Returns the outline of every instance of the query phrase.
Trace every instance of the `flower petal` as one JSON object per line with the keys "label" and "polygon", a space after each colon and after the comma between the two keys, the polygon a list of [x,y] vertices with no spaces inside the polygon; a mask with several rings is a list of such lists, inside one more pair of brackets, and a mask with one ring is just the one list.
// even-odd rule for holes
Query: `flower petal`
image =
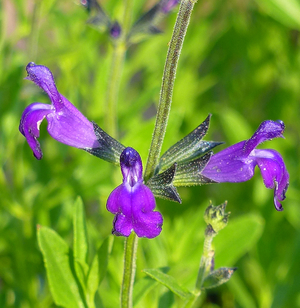
{"label": "flower petal", "polygon": [[107,201],[107,210],[117,215],[116,216],[114,222],[113,234],[118,235],[128,236],[132,230],[140,237],[153,238],[160,234],[163,221],[162,215],[158,212],[153,212],[155,205],[155,199],[150,189],[145,184],[137,184],[133,187],[124,182],[111,193]]}
{"label": "flower petal", "polygon": [[273,150],[255,150],[254,153],[256,160],[261,172],[263,179],[264,183],[267,188],[274,189],[274,203],[277,210],[281,211],[283,210],[282,206],[279,201],[283,201],[285,198],[285,193],[288,187],[289,181],[289,175],[287,171],[283,160],[280,154]]}
{"label": "flower petal", "polygon": [[48,131],[51,136],[58,141],[73,147],[85,149],[86,148],[92,148],[100,146],[94,132],[93,124],[86,118],[82,115],[80,111],[69,102],[66,98],[61,95],[62,101],[62,106],[59,112],[53,112],[47,116],[48,124]]}
{"label": "flower petal", "polygon": [[116,235],[117,236],[123,236],[128,237],[131,233],[133,229],[132,222],[132,220],[128,217],[124,215],[121,213],[120,213],[115,216],[113,224],[114,228],[113,226],[112,234]]}
{"label": "flower petal", "polygon": [[123,176],[123,183],[112,191],[107,201],[107,210],[116,215],[114,220],[112,233],[116,235],[129,236],[132,230],[140,237],[154,238],[160,234],[162,227],[163,220],[162,215],[158,212],[153,212],[156,206],[154,196],[150,188],[143,184],[142,171],[142,164],[140,156],[137,151],[129,147],[124,149],[120,157],[120,163]]}
{"label": "flower petal", "polygon": [[40,134],[39,129],[41,123],[46,116],[54,112],[54,108],[50,105],[38,103],[34,103],[25,108],[23,113],[21,119],[19,127],[20,132],[25,136],[29,145],[33,152],[34,156],[38,159],[42,159],[42,153],[39,142],[37,140]]}
{"label": "flower petal", "polygon": [[120,157],[120,161],[121,169],[123,176],[123,181],[126,182],[132,187],[137,183],[143,181],[142,176],[142,162],[139,153],[131,147],[126,147],[123,151]]}
{"label": "flower petal", "polygon": [[281,121],[273,121],[269,120],[261,123],[261,124],[254,134],[250,139],[245,142],[244,151],[244,155],[249,155],[252,150],[258,145],[263,142],[275,138],[279,137],[283,138],[283,134],[285,127],[284,123]]}
{"label": "flower petal", "polygon": [[210,159],[208,163],[204,168],[201,174],[210,179],[217,182],[243,182],[251,179],[254,174],[254,168],[256,164],[254,160],[250,158],[245,157],[243,150],[246,141],[242,141],[223,150],[213,155]]}
{"label": "flower petal", "polygon": [[60,108],[61,104],[61,98],[59,93],[56,87],[53,76],[50,70],[46,67],[42,65],[37,65],[33,62],[30,62],[26,67],[26,68],[28,75],[25,79],[27,79],[32,81],[47,93],[53,104],[57,111]]}

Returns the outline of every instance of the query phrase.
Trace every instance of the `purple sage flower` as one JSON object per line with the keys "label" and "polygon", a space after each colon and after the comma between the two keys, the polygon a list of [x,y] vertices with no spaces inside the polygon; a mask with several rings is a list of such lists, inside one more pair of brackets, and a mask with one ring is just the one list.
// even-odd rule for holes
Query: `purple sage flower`
{"label": "purple sage flower", "polygon": [[180,0],[163,0],[162,3],[161,9],[164,14],[166,14],[170,13],[171,10],[180,3]]}
{"label": "purple sage flower", "polygon": [[153,238],[159,235],[162,229],[163,218],[159,212],[153,211],[156,205],[154,196],[150,189],[143,183],[142,172],[142,163],[139,153],[132,148],[129,147],[125,148],[120,157],[120,162],[123,179],[123,183],[112,191],[107,201],[107,208],[111,213],[115,214],[112,233],[116,235],[128,237],[133,230],[139,237]]}
{"label": "purple sage flower", "polygon": [[40,123],[46,118],[48,122],[48,126],[47,128],[50,135],[59,142],[78,148],[85,149],[85,150],[99,147],[99,143],[94,132],[93,124],[84,116],[62,95],[57,90],[52,73],[47,67],[30,62],[26,68],[28,75],[25,79],[31,80],[48,94],[52,104],[33,103],[26,108],[22,115],[19,128],[20,132],[26,137],[27,141],[33,152],[34,156],[38,159],[42,159],[42,152],[38,140]]}
{"label": "purple sage flower", "polygon": [[285,199],[285,194],[289,184],[289,175],[281,155],[277,151],[269,149],[256,149],[256,146],[265,141],[278,137],[283,138],[283,133],[285,127],[283,121],[264,121],[250,139],[240,142],[229,147],[212,156],[208,163],[202,171],[201,174],[217,182],[243,182],[248,180],[253,177],[256,164],[261,172],[265,186],[270,189],[274,189],[274,201],[275,207],[278,211],[282,211],[283,208],[280,202]]}

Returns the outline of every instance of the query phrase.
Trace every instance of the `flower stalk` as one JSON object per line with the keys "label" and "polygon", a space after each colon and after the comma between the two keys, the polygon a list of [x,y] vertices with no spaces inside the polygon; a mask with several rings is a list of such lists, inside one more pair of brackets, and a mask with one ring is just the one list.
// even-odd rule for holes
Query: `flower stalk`
{"label": "flower stalk", "polygon": [[122,285],[121,294],[121,308],[131,308],[132,306],[132,300],[133,286],[135,274],[136,266],[136,255],[138,239],[136,234],[133,231],[130,236],[125,240],[124,263],[124,268]]}
{"label": "flower stalk", "polygon": [[134,0],[125,0],[124,3],[124,10],[123,19],[121,25],[121,33],[120,37],[114,40],[113,45],[113,50],[111,66],[109,76],[109,81],[107,89],[106,100],[106,121],[107,119],[106,128],[108,133],[116,139],[118,134],[117,121],[117,106],[120,84],[122,74],[123,70],[124,62],[127,49],[127,39],[128,33],[130,29]]}
{"label": "flower stalk", "polygon": [[154,130],[146,167],[144,177],[146,182],[154,173],[156,165],[157,166],[164,138],[167,124],[171,107],[173,91],[176,74],[177,66],[181,51],[193,8],[196,1],[190,0],[182,0],[180,6],[169,47],[165,64],[158,108]]}

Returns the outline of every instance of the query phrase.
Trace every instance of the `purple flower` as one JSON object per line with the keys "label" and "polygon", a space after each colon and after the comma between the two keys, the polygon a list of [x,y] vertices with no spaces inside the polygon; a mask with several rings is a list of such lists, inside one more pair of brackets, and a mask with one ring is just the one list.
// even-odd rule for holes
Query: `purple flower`
{"label": "purple flower", "polygon": [[31,80],[48,94],[52,104],[33,103],[26,108],[22,115],[19,128],[20,132],[26,137],[27,141],[33,152],[34,156],[38,159],[42,159],[42,153],[39,142],[36,140],[39,136],[39,127],[44,118],[46,118],[48,122],[48,131],[51,136],[58,141],[77,148],[88,149],[100,147],[94,132],[93,124],[86,118],[63,96],[58,92],[51,72],[47,67],[30,62],[26,68],[28,75],[25,79]]}
{"label": "purple flower", "polygon": [[154,238],[160,234],[162,227],[163,219],[161,214],[154,210],[156,205],[154,196],[150,189],[147,186],[143,184],[142,171],[142,163],[139,153],[132,148],[128,147],[121,153],[120,162],[123,179],[123,183],[112,191],[107,201],[107,210],[116,215],[113,224],[113,229],[112,233],[116,235],[128,237],[133,230],[139,237]]}
{"label": "purple flower", "polygon": [[253,177],[256,164],[261,172],[265,186],[270,189],[274,189],[274,203],[277,210],[282,212],[283,208],[280,202],[285,199],[285,193],[288,187],[289,181],[289,175],[283,160],[280,154],[274,150],[266,149],[256,149],[256,146],[265,141],[278,137],[283,137],[283,132],[285,127],[283,121],[264,121],[259,127],[252,137],[248,140],[243,141],[231,146],[212,156],[208,163],[203,170],[201,174],[217,182],[243,182],[248,180]]}
{"label": "purple flower", "polygon": [[180,0],[162,0],[162,5],[161,9],[164,14],[168,14],[172,9],[180,3]]}

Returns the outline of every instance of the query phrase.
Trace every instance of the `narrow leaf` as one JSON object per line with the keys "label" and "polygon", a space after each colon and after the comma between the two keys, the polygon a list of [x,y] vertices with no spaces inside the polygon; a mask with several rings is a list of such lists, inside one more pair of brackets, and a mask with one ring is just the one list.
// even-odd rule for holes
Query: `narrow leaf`
{"label": "narrow leaf", "polygon": [[299,30],[300,28],[300,2],[296,0],[259,0],[261,1],[257,1],[258,5],[262,7],[269,15],[283,24],[289,27],[294,28]]}
{"label": "narrow leaf", "polygon": [[146,269],[142,271],[160,283],[165,286],[171,291],[182,299],[187,300],[194,296],[194,295],[185,288],[179,285],[178,283],[173,277],[166,274],[162,272],[158,269]]}
{"label": "narrow leaf", "polygon": [[80,288],[77,283],[73,269],[71,268],[72,260],[70,249],[61,237],[54,231],[46,227],[40,227],[38,230],[38,240],[39,246],[42,252],[50,288],[55,304],[67,308],[85,308],[87,307],[80,293]]}
{"label": "narrow leaf", "polygon": [[84,283],[86,275],[88,270],[88,266],[86,262],[88,253],[88,239],[87,235],[85,215],[82,200],[79,196],[74,205],[74,215],[73,219],[74,235],[74,241],[73,245],[74,255],[74,261],[76,273],[83,287],[85,285]]}
{"label": "narrow leaf", "polygon": [[102,244],[99,248],[92,262],[92,264],[90,270],[88,274],[87,285],[87,294],[88,302],[90,307],[93,307],[94,298],[99,286],[103,279],[104,279],[108,264],[109,257],[111,252],[113,241],[113,236],[110,236],[104,240]]}
{"label": "narrow leaf", "polygon": [[74,257],[82,262],[86,262],[87,258],[88,250],[88,242],[85,216],[83,203],[81,198],[79,197],[75,200],[74,209],[73,223],[74,231]]}

